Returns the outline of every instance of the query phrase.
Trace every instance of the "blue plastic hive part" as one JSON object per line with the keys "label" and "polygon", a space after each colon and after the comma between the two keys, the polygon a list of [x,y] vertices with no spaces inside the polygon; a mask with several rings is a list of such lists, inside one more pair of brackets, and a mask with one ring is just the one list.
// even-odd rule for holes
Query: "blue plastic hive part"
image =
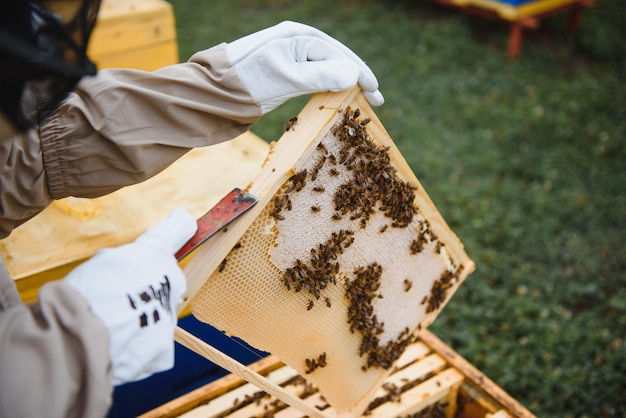
{"label": "blue plastic hive part", "polygon": [[509,4],[516,6],[521,4],[528,3],[535,1],[538,1],[536,0],[494,0],[500,3],[504,3]]}
{"label": "blue plastic hive part", "polygon": [[[143,380],[116,387],[113,394],[113,402],[106,418],[133,418],[228,374],[227,371],[177,343],[175,347],[175,367],[170,370],[153,375]],[[207,324],[197,320],[191,314],[178,320],[179,326],[197,336],[238,361],[247,365],[269,354],[255,349],[239,339],[228,337],[223,333]]]}

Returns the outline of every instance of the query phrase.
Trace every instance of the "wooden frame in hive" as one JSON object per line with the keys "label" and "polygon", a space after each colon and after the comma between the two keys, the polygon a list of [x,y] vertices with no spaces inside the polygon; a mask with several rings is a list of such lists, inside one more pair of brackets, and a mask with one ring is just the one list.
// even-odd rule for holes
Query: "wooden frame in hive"
{"label": "wooden frame in hive", "polygon": [[[347,92],[317,94],[288,125],[286,132],[272,148],[260,173],[247,190],[259,197],[259,203],[209,244],[201,247],[185,268],[189,283],[187,298],[196,317],[275,355],[317,386],[330,405],[323,413],[292,404],[312,416],[360,416],[396,361],[422,328],[430,324],[474,267],[457,237],[452,233],[358,88]],[[176,338],[196,351],[206,352],[204,345],[179,330]],[[300,402],[292,397],[284,402]]]}

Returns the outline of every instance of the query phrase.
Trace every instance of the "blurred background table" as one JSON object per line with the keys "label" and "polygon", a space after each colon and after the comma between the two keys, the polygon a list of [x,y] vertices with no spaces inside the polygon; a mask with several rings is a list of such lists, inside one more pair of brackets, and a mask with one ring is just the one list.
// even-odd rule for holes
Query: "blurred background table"
{"label": "blurred background table", "polygon": [[520,56],[524,30],[538,28],[541,20],[553,15],[565,12],[570,12],[569,28],[568,30],[571,35],[575,33],[580,23],[582,11],[595,5],[593,0],[435,0],[438,4],[460,10],[466,13],[509,23],[510,27],[509,37],[507,50],[510,57],[515,58]]}

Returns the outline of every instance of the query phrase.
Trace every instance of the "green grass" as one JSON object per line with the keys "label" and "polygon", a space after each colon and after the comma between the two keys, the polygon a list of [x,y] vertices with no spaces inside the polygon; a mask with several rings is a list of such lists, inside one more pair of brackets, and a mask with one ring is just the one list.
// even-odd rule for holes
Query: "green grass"
{"label": "green grass", "polygon": [[[289,18],[318,27],[350,46],[376,73],[387,102],[376,112],[439,209],[478,266],[430,329],[532,411],[540,417],[626,417],[626,255],[624,217],[626,210],[626,7],[618,0],[597,0],[598,7],[584,13],[580,30],[572,39],[566,35],[567,15],[556,16],[542,22],[540,29],[526,35],[520,60],[514,61],[506,57],[507,26],[434,6],[430,1],[280,1],[225,1],[175,0],[174,5],[182,61],[198,50],[234,39]],[[285,121],[299,112],[307,97],[293,100],[262,119],[252,130],[269,141],[281,136]]]}

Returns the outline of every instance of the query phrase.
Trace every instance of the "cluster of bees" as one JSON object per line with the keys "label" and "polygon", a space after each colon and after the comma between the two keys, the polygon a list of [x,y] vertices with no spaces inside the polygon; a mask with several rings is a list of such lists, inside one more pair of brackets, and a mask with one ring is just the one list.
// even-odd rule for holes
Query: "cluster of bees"
{"label": "cluster of bees", "polygon": [[346,297],[349,303],[348,310],[348,322],[352,333],[357,331],[361,334],[362,339],[359,351],[360,356],[371,353],[379,347],[379,335],[384,332],[384,324],[378,321],[374,309],[373,302],[375,298],[382,297],[377,291],[379,289],[382,272],[382,268],[378,263],[373,263],[365,267],[359,267],[353,272],[355,276],[353,280],[346,280]]}
{"label": "cluster of bees", "polygon": [[412,255],[416,255],[423,251],[425,245],[431,242],[439,240],[437,236],[430,227],[430,223],[426,220],[420,220],[419,225],[419,233],[416,239],[411,242],[409,250]]}
{"label": "cluster of bees", "polygon": [[317,369],[318,368],[322,368],[326,366],[327,364],[326,356],[326,352],[324,352],[320,355],[319,355],[317,359],[311,359],[307,358],[305,361],[306,365],[306,369],[305,374],[307,374],[311,373]]}
{"label": "cluster of bees", "polygon": [[447,291],[457,283],[460,272],[463,270],[463,266],[461,265],[452,272],[448,270],[444,271],[438,280],[437,280],[432,284],[430,295],[422,302],[427,303],[426,312],[429,313],[438,310],[446,299]]}
{"label": "cluster of bees", "polygon": [[371,215],[377,210],[381,211],[392,220],[391,226],[400,228],[407,227],[412,221],[417,209],[414,204],[416,186],[402,180],[395,175],[397,171],[391,164],[388,152],[389,147],[377,146],[370,137],[366,129],[369,118],[359,120],[360,112],[358,108],[354,111],[348,110],[344,113],[343,120],[332,129],[333,134],[342,145],[337,156],[328,159],[342,165],[352,173],[352,180],[341,185],[336,189],[333,199],[335,212],[342,216],[349,214],[351,220],[359,219],[362,228],[366,227]]}
{"label": "cluster of bees", "polygon": [[[283,276],[283,282],[287,290],[292,290],[298,292],[304,289],[317,299],[320,299],[322,291],[330,284],[337,285],[336,277],[340,269],[340,264],[336,261],[338,256],[354,242],[353,232],[349,230],[341,230],[332,233],[330,238],[324,243],[320,243],[317,248],[310,249],[310,257],[307,263],[298,259],[294,262],[293,266],[285,270]],[[309,311],[313,306],[313,302],[311,299],[307,307]],[[330,299],[326,298],[327,307],[331,307]]]}
{"label": "cluster of bees", "polygon": [[365,371],[372,367],[381,367],[388,370],[393,363],[404,351],[407,345],[413,342],[414,338],[409,329],[405,328],[397,338],[384,345],[380,344],[380,336],[384,331],[384,323],[379,322],[375,313],[373,303],[374,299],[383,297],[377,292],[379,288],[383,269],[379,264],[373,263],[365,267],[359,267],[353,272],[354,278],[345,282],[346,296],[349,303],[348,310],[348,320],[351,332],[359,332],[362,337],[359,352],[360,357],[366,356],[366,363],[361,367]]}
{"label": "cluster of bees", "polygon": [[[447,293],[458,280],[459,276],[463,269],[462,265],[452,271],[448,270],[444,271],[440,277],[433,283],[429,296],[425,296],[421,303],[427,304],[426,313],[430,313],[438,310],[447,298]],[[409,250],[412,255],[418,254],[424,250],[426,244],[432,242],[436,242],[435,247],[435,252],[441,254],[446,244],[438,241],[438,237],[432,230],[427,220],[420,220],[418,237],[410,243]],[[411,286],[405,279],[405,291],[409,290]]]}
{"label": "cluster of bees", "polygon": [[[366,128],[370,118],[360,119],[360,110],[346,109],[342,119],[330,130],[336,141],[330,151],[323,141],[317,145],[315,158],[308,167],[291,176],[274,198],[270,214],[276,221],[285,220],[285,212],[293,209],[293,203],[290,195],[305,190],[308,182],[316,182],[322,170],[333,178],[345,173],[340,184],[331,190],[333,214],[329,217],[333,221],[338,221],[348,216],[357,228],[366,228],[372,216],[379,211],[391,220],[377,231],[383,233],[389,228],[407,228],[419,212],[414,202],[417,186],[404,181],[396,175],[397,169],[392,166],[388,147],[379,146],[372,140]],[[380,346],[380,336],[384,330],[384,324],[378,321],[374,310],[373,299],[381,296],[377,292],[383,267],[374,262],[353,272],[353,280],[345,280],[345,297],[348,302],[348,321],[351,332],[358,332],[362,337],[358,355],[367,357],[363,370],[373,367],[389,368],[414,338],[409,329],[405,329],[396,339]],[[311,249],[308,260],[297,259],[283,274],[283,282],[287,290],[298,292],[304,289],[313,296],[307,303],[306,310],[311,310],[328,285],[337,285],[337,276],[340,271],[340,264],[336,259],[354,242],[354,231],[344,229],[333,233],[326,241]],[[417,254],[423,250],[426,243],[438,240],[427,221],[423,219],[420,223],[418,236],[410,245],[409,254]],[[444,302],[449,281],[444,275],[433,288],[432,294],[425,303],[434,310]],[[326,188],[318,183],[306,189],[313,193],[325,193]],[[307,365],[308,373],[314,370],[318,364],[309,359]],[[318,204],[310,207],[311,214],[318,214],[322,209]],[[406,293],[411,289],[413,283],[406,279],[403,284]],[[330,300],[325,298],[327,306],[331,306]]]}
{"label": "cluster of bees", "polygon": [[[340,172],[337,167],[342,166],[352,174],[352,179],[338,186],[334,192],[333,201],[335,212],[330,218],[336,221],[349,214],[351,220],[359,219],[361,228],[365,228],[372,214],[378,209],[392,220],[391,227],[408,227],[417,211],[414,204],[416,186],[401,180],[394,174],[398,171],[391,165],[387,147],[376,146],[365,129],[370,118],[359,120],[360,112],[359,108],[353,111],[348,109],[344,114],[342,121],[332,128],[332,133],[341,145],[337,155],[330,153],[324,144],[320,142],[316,147],[320,155],[310,170],[304,169],[295,174],[288,180],[286,188],[274,198],[274,206],[269,215],[278,220],[283,220],[282,209],[291,210],[291,200],[288,193],[302,191],[309,180],[316,181],[319,174],[326,164],[331,165],[327,172],[332,176],[338,176]],[[325,188],[321,186],[314,186],[313,191],[324,192]],[[319,206],[312,206],[311,211],[316,213],[320,210]]]}

